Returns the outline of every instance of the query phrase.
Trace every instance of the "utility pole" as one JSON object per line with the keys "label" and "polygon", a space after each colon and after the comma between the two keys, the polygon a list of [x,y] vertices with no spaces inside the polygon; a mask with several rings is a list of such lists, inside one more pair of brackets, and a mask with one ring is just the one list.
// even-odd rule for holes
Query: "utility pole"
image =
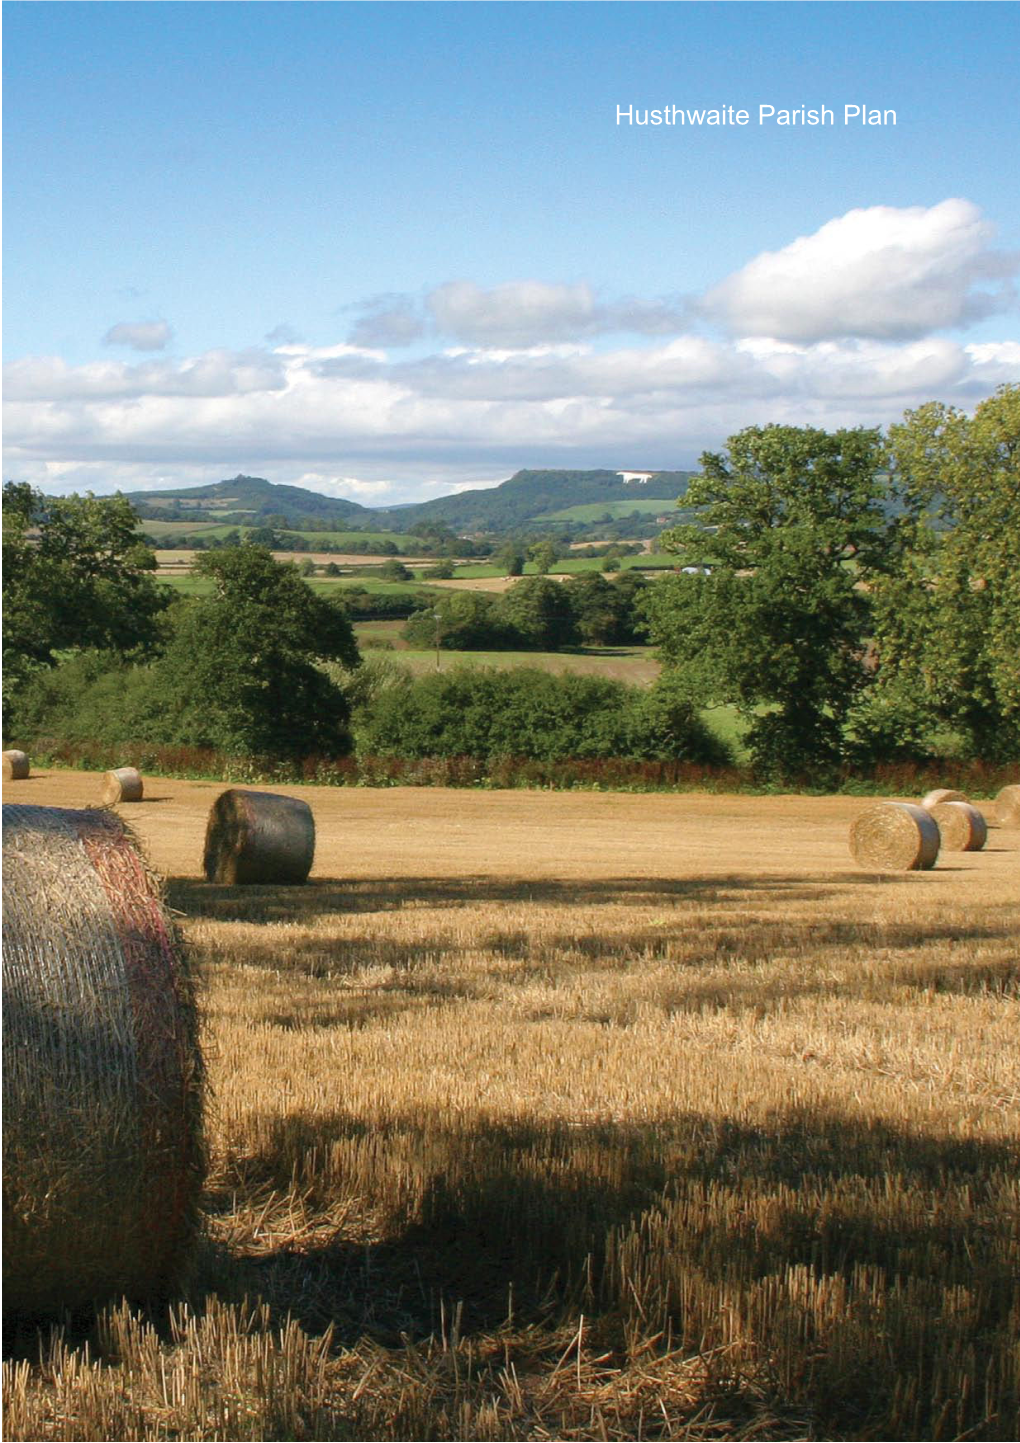
{"label": "utility pole", "polygon": [[435,642],[436,670],[440,671],[440,649],[441,627],[441,614],[437,609],[433,613],[435,621]]}

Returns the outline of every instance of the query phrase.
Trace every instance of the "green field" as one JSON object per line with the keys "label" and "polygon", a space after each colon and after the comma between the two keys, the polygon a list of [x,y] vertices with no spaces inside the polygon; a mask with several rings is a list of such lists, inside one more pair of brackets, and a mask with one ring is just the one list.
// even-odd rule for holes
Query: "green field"
{"label": "green field", "polygon": [[[355,544],[368,542],[377,545],[390,542],[396,545],[403,554],[409,555],[419,553],[421,543],[417,538],[393,531],[319,531],[290,528],[274,528],[289,535],[301,537],[312,550],[329,546],[340,552]],[[221,539],[236,530],[243,534],[252,528],[228,523],[205,521],[193,522],[184,520],[175,521],[141,520],[138,529],[158,542],[168,536],[185,543],[189,537],[202,537],[206,539]]]}
{"label": "green field", "polygon": [[[354,588],[378,594],[415,594],[433,589],[419,583],[405,582],[393,582],[375,578],[369,573],[355,577],[347,576],[339,578],[323,577],[308,578],[308,584],[317,591],[329,592],[339,588]],[[210,578],[187,575],[157,575],[156,580],[162,585],[167,586],[184,596],[205,595],[211,594],[212,582]]]}
{"label": "green field", "polygon": [[[435,650],[412,649],[400,638],[405,622],[399,620],[355,621],[354,630],[364,656],[378,655],[380,649],[417,674],[438,670],[449,671],[462,666],[507,668],[530,665],[549,672],[568,672],[605,677],[637,685],[651,685],[662,669],[651,646],[588,648],[559,652],[439,650],[438,658]],[[748,760],[743,739],[747,728],[732,705],[702,709],[702,719],[718,737],[732,747],[738,763]]]}
{"label": "green field", "polygon": [[580,504],[537,516],[535,520],[555,520],[585,522],[596,522],[606,518],[617,519],[637,513],[644,515],[670,514],[675,506],[675,500],[636,497],[629,499]]}
{"label": "green field", "polygon": [[[656,570],[670,570],[676,563],[676,558],[671,555],[643,553],[619,557],[621,569]],[[604,558],[572,556],[567,555],[556,561],[550,569],[550,575],[569,575],[602,570]],[[497,578],[506,576],[505,566],[494,562],[467,563],[456,567],[453,580],[462,580]],[[527,562],[524,567],[524,575],[529,576],[539,574],[535,562]]]}

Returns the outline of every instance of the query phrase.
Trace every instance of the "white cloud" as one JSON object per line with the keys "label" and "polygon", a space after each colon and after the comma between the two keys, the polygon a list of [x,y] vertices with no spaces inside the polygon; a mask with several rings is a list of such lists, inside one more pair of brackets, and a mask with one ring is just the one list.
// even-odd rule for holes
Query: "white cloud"
{"label": "white cloud", "polygon": [[350,336],[351,342],[359,346],[406,346],[425,334],[425,320],[412,297],[393,293],[384,293],[347,309],[358,315]]}
{"label": "white cloud", "polygon": [[157,361],[135,364],[101,361],[72,368],[59,357],[31,357],[11,363],[4,368],[4,392],[9,401],[111,400],[161,396],[212,397],[275,389],[285,385],[284,365],[272,354],[262,350],[239,352],[218,349],[181,362]]}
{"label": "white cloud", "polygon": [[165,320],[132,323],[122,322],[116,324],[109,329],[103,338],[103,344],[126,347],[139,351],[151,351],[165,349],[172,337],[172,329]]}
{"label": "white cloud", "polygon": [[523,464],[630,465],[637,450],[664,465],[691,465],[703,445],[717,446],[741,426],[766,421],[821,425],[886,424],[908,407],[936,397],[966,405],[1020,373],[1020,347],[1008,342],[964,346],[943,337],[900,344],[854,340],[801,345],[767,340],[728,342],[687,335],[656,346],[597,351],[579,346],[523,353],[472,351],[397,364],[349,347],[283,348],[273,353],[214,353],[167,367],[124,367],[111,376],[91,365],[75,368],[54,361],[14,363],[5,420],[8,477],[111,488],[130,472],[209,480],[243,471],[367,501],[404,500],[510,473]]}
{"label": "white cloud", "polygon": [[484,289],[469,281],[452,281],[431,291],[425,300],[437,331],[474,345],[524,347],[629,331],[652,335],[677,333],[685,323],[688,308],[684,302],[660,299],[649,301],[626,298],[612,302],[600,302],[588,284],[550,284],[534,280],[521,280]]}
{"label": "white cloud", "polygon": [[911,339],[941,328],[964,326],[1010,306],[1014,294],[1006,279],[1020,270],[1020,257],[995,252],[991,247],[994,228],[970,201],[950,198],[930,208],[879,206],[851,211],[775,252],[764,252],[705,295],[701,310],[739,336],[763,336],[802,342],[849,336],[880,339]]}
{"label": "white cloud", "polygon": [[[637,455],[658,466],[687,466],[743,426],[769,421],[826,426],[883,425],[930,398],[970,406],[1002,383],[1020,380],[1020,343],[1009,339],[962,342],[939,332],[1004,299],[980,288],[1003,278],[1011,263],[989,249],[990,227],[965,200],[930,208],[856,210],[774,254],[763,254],[708,295],[698,327],[682,321],[685,302],[602,301],[589,286],[515,282],[487,289],[454,281],[413,302],[387,294],[361,308],[361,342],[308,346],[277,330],[274,348],[217,349],[184,359],[98,360],[74,367],[59,357],[24,357],[5,372],[5,475],[53,489],[139,489],[158,484],[199,484],[243,471],[375,505],[494,483],[522,465],[632,466]],[[431,317],[433,345],[393,355],[382,341],[403,345],[419,319]],[[736,335],[705,325],[709,314],[723,317]]]}

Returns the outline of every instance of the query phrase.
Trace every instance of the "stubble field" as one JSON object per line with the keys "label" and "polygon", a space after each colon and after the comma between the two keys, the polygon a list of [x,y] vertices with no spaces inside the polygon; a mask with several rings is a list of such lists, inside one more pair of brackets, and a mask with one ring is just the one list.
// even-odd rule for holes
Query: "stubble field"
{"label": "stubble field", "polygon": [[[221,785],[151,779],[146,802],[123,809],[159,870],[199,968],[211,1097],[206,1223],[187,1300],[166,1316],[112,1310],[88,1336],[18,1337],[4,1375],[7,1438],[534,1438],[1016,1438],[1020,1417],[1020,1060],[1020,832],[993,828],[983,854],[943,854],[934,872],[891,876],[860,871],[847,854],[847,827],[864,802],[838,798],[279,788],[311,803],[319,830],[313,879],[303,888],[225,888],[199,879],[205,816]],[[96,776],[56,772],[5,786],[5,800],[77,806],[98,801]]]}

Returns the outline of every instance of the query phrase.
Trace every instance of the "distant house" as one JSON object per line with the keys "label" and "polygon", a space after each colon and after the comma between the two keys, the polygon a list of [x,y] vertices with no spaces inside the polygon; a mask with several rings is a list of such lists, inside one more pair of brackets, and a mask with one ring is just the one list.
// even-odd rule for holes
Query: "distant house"
{"label": "distant house", "polygon": [[655,472],[634,471],[618,471],[616,474],[620,476],[625,484],[637,481],[641,485],[646,483],[659,473]]}

